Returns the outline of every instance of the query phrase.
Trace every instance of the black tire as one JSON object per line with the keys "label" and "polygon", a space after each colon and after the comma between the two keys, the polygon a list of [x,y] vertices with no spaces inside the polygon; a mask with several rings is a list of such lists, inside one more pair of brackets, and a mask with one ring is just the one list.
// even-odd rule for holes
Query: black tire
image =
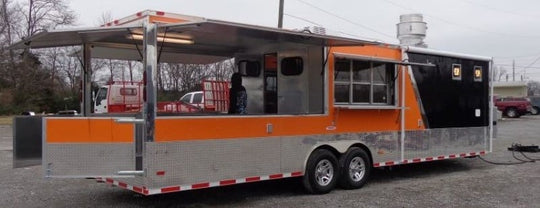
{"label": "black tire", "polygon": [[540,114],[540,108],[536,106],[533,106],[531,112],[532,115],[536,115]]}
{"label": "black tire", "polygon": [[329,192],[333,190],[337,184],[340,171],[339,170],[339,164],[336,156],[329,151],[324,149],[318,149],[311,153],[307,162],[306,167],[305,173],[303,177],[303,184],[307,192],[314,194],[324,194]]}
{"label": "black tire", "polygon": [[340,162],[341,170],[340,179],[339,183],[342,188],[347,189],[356,189],[360,188],[368,181],[372,167],[372,163],[370,160],[369,155],[365,151],[360,148],[356,147],[352,147],[340,158]]}
{"label": "black tire", "polygon": [[520,115],[516,109],[514,108],[509,108],[505,111],[505,115],[510,118],[516,118],[520,117]]}

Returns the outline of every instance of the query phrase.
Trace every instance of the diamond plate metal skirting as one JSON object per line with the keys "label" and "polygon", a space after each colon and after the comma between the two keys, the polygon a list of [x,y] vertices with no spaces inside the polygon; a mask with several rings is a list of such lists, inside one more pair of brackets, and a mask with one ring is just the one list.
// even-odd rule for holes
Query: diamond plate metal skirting
{"label": "diamond plate metal skirting", "polygon": [[488,134],[488,127],[471,127],[469,128],[452,128],[430,129],[422,131],[410,131],[406,132],[405,143],[405,159],[429,157],[444,155],[456,154],[464,152],[478,152],[484,150],[488,150],[489,145]]}
{"label": "diamond plate metal skirting", "polygon": [[[318,147],[325,146],[330,147],[343,154],[351,145],[363,145],[369,149],[375,167],[407,163],[402,161],[412,161],[416,158],[426,158],[474,152],[487,152],[489,146],[488,127],[476,127],[472,128],[458,128],[432,129],[406,132],[404,158],[401,158],[400,132],[379,132],[297,136],[293,137],[276,137],[233,139],[196,140],[172,142],[147,142],[143,165],[146,175],[120,179],[123,185],[137,187],[147,190],[160,190],[164,188],[175,186],[181,190],[187,190],[186,187],[198,188],[198,184],[207,184],[207,188],[216,185],[208,182],[230,181],[234,180],[239,183],[250,178],[258,178],[262,180],[261,176],[267,176],[278,173],[295,173],[297,177],[302,174],[306,162],[311,152]],[[129,143],[85,144],[78,143],[60,144],[52,143],[45,146],[44,158],[46,175],[50,177],[104,177],[119,178],[116,173],[123,170],[134,170],[135,164],[134,145]]]}
{"label": "diamond plate metal skirting", "polygon": [[44,162],[43,167],[45,172],[45,176],[50,177],[66,177],[75,178],[96,177],[115,176],[117,171],[128,170],[134,170],[135,166],[134,145],[131,143],[108,143],[104,144],[96,143],[89,144],[83,143],[50,143],[44,145]]}
{"label": "diamond plate metal skirting", "polygon": [[[226,139],[173,142],[146,143],[145,166],[146,170],[145,187],[150,188],[166,187],[176,185],[196,184],[230,179],[234,179],[288,172],[304,171],[304,166],[310,153],[316,148],[323,146],[330,146],[339,152],[344,153],[351,145],[360,144],[365,145],[372,154],[374,164],[390,161],[401,161],[400,140],[400,132],[378,132],[325,135],[317,135],[294,137],[275,137],[244,139]],[[458,128],[434,129],[406,132],[405,147],[405,159],[428,157],[436,157],[442,155],[458,154],[464,152],[478,152],[488,150],[487,127],[475,127],[473,128]]]}

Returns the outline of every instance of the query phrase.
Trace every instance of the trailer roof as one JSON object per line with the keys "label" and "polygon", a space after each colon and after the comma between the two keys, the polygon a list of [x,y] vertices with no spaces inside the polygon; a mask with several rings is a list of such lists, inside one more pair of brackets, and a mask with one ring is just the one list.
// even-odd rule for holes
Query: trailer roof
{"label": "trailer roof", "polygon": [[[352,46],[381,44],[378,42],[315,34],[275,28],[251,25],[216,20],[204,19],[203,21],[171,24],[159,24],[158,37],[166,37],[166,39],[177,39],[188,40],[188,43],[174,43],[158,38],[158,46],[159,58],[160,62],[179,63],[212,63],[233,57],[237,53],[241,53],[254,48],[269,44],[291,43],[318,46]],[[12,45],[11,49],[58,47],[69,46],[76,46],[84,44],[92,44],[92,58],[101,58],[127,60],[142,60],[142,40],[136,39],[133,35],[142,35],[142,26],[117,26],[113,27],[104,27],[46,31],[37,34]]]}
{"label": "trailer roof", "polygon": [[405,51],[413,53],[427,54],[434,55],[452,57],[466,59],[477,60],[484,61],[488,61],[486,62],[492,61],[492,57],[481,56],[468,54],[451,52],[445,51],[441,51],[432,49],[415,47],[411,46],[405,46]]}

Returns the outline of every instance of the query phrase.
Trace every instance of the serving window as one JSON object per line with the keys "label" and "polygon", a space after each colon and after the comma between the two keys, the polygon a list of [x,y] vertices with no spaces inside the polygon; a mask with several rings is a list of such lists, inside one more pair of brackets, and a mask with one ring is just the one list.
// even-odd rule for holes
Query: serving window
{"label": "serving window", "polygon": [[396,64],[392,63],[346,59],[336,59],[334,71],[334,97],[336,105],[378,106],[383,105],[391,106],[395,105],[395,84]]}

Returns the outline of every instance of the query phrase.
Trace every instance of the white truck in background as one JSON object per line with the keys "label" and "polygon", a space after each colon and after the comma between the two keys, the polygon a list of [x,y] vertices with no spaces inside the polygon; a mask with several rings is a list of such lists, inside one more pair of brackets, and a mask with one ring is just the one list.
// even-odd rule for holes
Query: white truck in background
{"label": "white truck in background", "polygon": [[[228,108],[228,96],[229,82],[225,81],[203,80],[203,91],[198,91],[190,92],[181,97],[178,101],[162,101],[157,103],[158,112],[181,113],[188,113],[204,111],[214,111],[226,113]],[[94,108],[93,112],[97,114],[110,113],[117,113],[140,112],[143,106],[144,98],[143,94],[144,88],[142,82],[117,81],[100,87],[94,98]]]}
{"label": "white truck in background", "polygon": [[100,87],[94,99],[94,113],[107,113],[130,112],[135,112],[139,111],[142,107],[143,99],[143,86],[141,82],[116,82]]}

